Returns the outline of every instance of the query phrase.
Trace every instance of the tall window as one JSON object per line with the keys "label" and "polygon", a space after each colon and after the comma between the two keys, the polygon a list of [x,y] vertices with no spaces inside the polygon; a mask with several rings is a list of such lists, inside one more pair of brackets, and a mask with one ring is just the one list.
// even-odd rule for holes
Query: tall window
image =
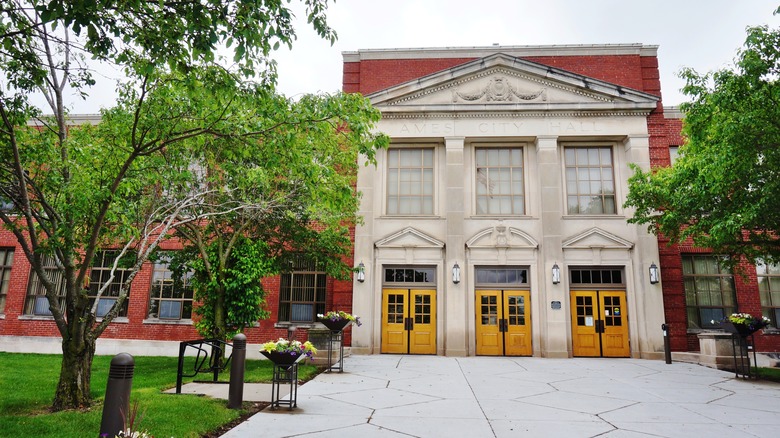
{"label": "tall window", "polygon": [[308,260],[303,257],[296,257],[292,272],[281,275],[280,284],[279,321],[292,322],[315,322],[317,314],[325,313],[326,285],[326,274],[318,270],[316,262],[312,260]]}
{"label": "tall window", "polygon": [[388,150],[387,183],[387,213],[391,215],[433,215],[434,179],[434,150],[430,148],[420,149],[405,149],[397,148]]}
{"label": "tall window", "polygon": [[[119,262],[113,278],[105,292],[102,295],[98,303],[96,316],[101,317],[105,316],[117,300],[121,289],[130,273],[130,268],[134,262],[134,255],[126,254]],[[88,295],[92,306],[97,296],[98,292],[103,285],[109,281],[114,262],[119,254],[119,251],[101,251],[96,253],[90,273],[90,282]],[[128,299],[124,303],[117,316],[126,316]]]}
{"label": "tall window", "polygon": [[[45,295],[46,291],[40,278],[33,269],[31,270],[29,280],[24,312],[26,315],[51,316],[52,314],[49,308],[49,303]],[[46,273],[49,279],[54,283],[60,298],[60,309],[64,310],[65,281],[64,276],[64,272],[57,267],[56,259],[52,256],[44,256],[43,261],[43,269]]]}
{"label": "tall window", "polygon": [[732,273],[727,269],[718,265],[718,257],[709,255],[690,255],[682,257],[688,324],[688,328],[719,328],[717,322],[735,311],[735,289]]}
{"label": "tall window", "polygon": [[11,268],[13,263],[14,251],[12,248],[0,248],[0,313],[4,312],[7,293],[9,288]]}
{"label": "tall window", "polygon": [[524,215],[523,159],[521,148],[478,148],[476,152],[476,214],[513,215]]}
{"label": "tall window", "polygon": [[616,214],[615,191],[615,185],[613,171],[612,149],[608,147],[566,147],[565,152],[567,204],[568,214]]}
{"label": "tall window", "polygon": [[192,272],[175,272],[170,269],[170,254],[162,253],[154,265],[150,295],[149,317],[170,320],[191,319],[193,299],[193,289],[191,284]]}
{"label": "tall window", "polygon": [[766,264],[760,261],[757,265],[757,277],[763,316],[770,318],[772,326],[780,328],[780,265],[776,264]]}

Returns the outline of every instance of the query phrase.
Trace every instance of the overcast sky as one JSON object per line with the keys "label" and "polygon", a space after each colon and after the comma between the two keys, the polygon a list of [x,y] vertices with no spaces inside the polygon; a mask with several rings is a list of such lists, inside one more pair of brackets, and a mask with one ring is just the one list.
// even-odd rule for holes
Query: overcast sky
{"label": "overcast sky", "polygon": [[[679,91],[683,83],[676,75],[682,67],[691,67],[702,73],[731,65],[738,49],[744,44],[746,26],[766,24],[773,28],[780,28],[780,17],[771,14],[780,4],[779,0],[656,0],[650,1],[610,0],[337,0],[328,9],[329,24],[338,32],[338,41],[332,46],[317,37],[307,24],[303,10],[299,8],[297,26],[298,39],[291,50],[282,49],[273,56],[279,61],[279,91],[289,96],[320,91],[335,92],[341,88],[342,68],[342,52],[363,49],[490,46],[495,43],[508,46],[528,45],[607,44],[630,43],[657,45],[664,105],[677,105],[686,99]],[[73,113],[95,113],[102,106],[111,106],[113,85],[104,85],[100,92],[93,92],[91,100],[72,107]]]}

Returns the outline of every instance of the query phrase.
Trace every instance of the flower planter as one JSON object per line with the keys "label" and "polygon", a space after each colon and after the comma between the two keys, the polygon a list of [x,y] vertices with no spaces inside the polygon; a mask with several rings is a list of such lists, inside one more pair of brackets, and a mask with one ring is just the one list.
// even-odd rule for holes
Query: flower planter
{"label": "flower planter", "polygon": [[282,353],[275,351],[268,352],[268,351],[261,350],[260,353],[262,354],[270,360],[276,365],[289,366],[299,361],[306,356],[297,354],[294,355],[289,353]]}
{"label": "flower planter", "polygon": [[325,318],[321,318],[320,321],[323,324],[330,330],[335,332],[339,332],[343,330],[346,326],[350,324],[352,321],[346,319],[334,320],[329,319]]}
{"label": "flower planter", "polygon": [[741,337],[744,338],[751,335],[760,329],[753,329],[749,326],[744,324],[737,324],[726,321],[720,323],[721,328],[725,331],[729,333],[736,334]]}

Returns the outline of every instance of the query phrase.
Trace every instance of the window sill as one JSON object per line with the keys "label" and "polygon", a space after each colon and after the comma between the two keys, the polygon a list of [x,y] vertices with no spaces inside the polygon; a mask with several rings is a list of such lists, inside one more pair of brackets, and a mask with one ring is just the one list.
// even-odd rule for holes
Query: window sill
{"label": "window sill", "polygon": [[606,219],[609,220],[626,220],[626,215],[614,214],[592,215],[583,214],[581,215],[572,215],[566,214],[561,217],[565,220],[595,220],[593,219],[602,220]]}
{"label": "window sill", "polygon": [[293,327],[303,329],[309,329],[317,327],[317,323],[311,322],[301,322],[299,323],[287,322],[281,321],[283,322],[278,322],[274,324],[274,328],[287,329]]}
{"label": "window sill", "polygon": [[185,325],[189,326],[193,325],[192,319],[178,319],[180,320],[169,319],[147,318],[142,321],[143,324],[162,325]]}
{"label": "window sill", "polygon": [[440,220],[444,220],[444,218],[438,215],[382,215],[377,218],[386,220],[403,219],[408,219],[412,218],[417,219]]}
{"label": "window sill", "polygon": [[[54,321],[54,316],[30,315],[21,315],[17,318],[20,320],[35,321]],[[122,323],[124,324],[129,323],[129,319],[126,317],[116,317],[111,323]],[[96,322],[102,322],[103,318],[97,318]]]}
{"label": "window sill", "polygon": [[469,218],[476,220],[484,219],[487,220],[494,220],[498,219],[509,220],[538,220],[539,218],[535,216],[529,215],[504,215],[474,214]]}

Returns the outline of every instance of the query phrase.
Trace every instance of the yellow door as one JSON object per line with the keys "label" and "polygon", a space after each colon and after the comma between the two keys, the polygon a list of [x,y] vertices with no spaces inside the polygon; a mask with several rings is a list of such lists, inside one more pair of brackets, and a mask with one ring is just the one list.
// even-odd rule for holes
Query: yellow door
{"label": "yellow door", "polygon": [[490,290],[476,291],[476,355],[503,355],[503,338],[499,326],[499,322],[502,317],[499,312],[500,291]]}
{"label": "yellow door", "polygon": [[532,350],[529,312],[529,299],[530,293],[525,291],[478,290],[476,294],[476,355],[508,355],[512,356],[527,355],[532,355]]}
{"label": "yellow door", "polygon": [[573,355],[591,357],[630,357],[627,316],[625,310],[626,293],[622,291],[571,291],[572,343]]}
{"label": "yellow door", "polygon": [[383,292],[383,314],[381,346],[382,353],[408,353],[408,335],[404,325],[406,324],[408,290],[401,290],[385,289]]}
{"label": "yellow door", "polygon": [[414,354],[436,354],[436,295],[434,290],[411,290],[410,292],[413,305],[409,309],[409,317],[412,322],[409,328],[409,353]]}
{"label": "yellow door", "polygon": [[599,291],[600,309],[603,321],[603,331],[601,335],[602,351],[602,355],[606,357],[630,357],[630,351],[626,307],[626,296],[625,292],[619,291]]}
{"label": "yellow door", "polygon": [[528,356],[532,355],[531,330],[529,306],[530,291],[504,291],[504,319],[505,330],[504,334],[505,354],[509,356],[520,356],[524,355]]}
{"label": "yellow door", "polygon": [[436,294],[434,290],[384,289],[383,294],[383,311],[381,353],[418,354],[436,354]]}

